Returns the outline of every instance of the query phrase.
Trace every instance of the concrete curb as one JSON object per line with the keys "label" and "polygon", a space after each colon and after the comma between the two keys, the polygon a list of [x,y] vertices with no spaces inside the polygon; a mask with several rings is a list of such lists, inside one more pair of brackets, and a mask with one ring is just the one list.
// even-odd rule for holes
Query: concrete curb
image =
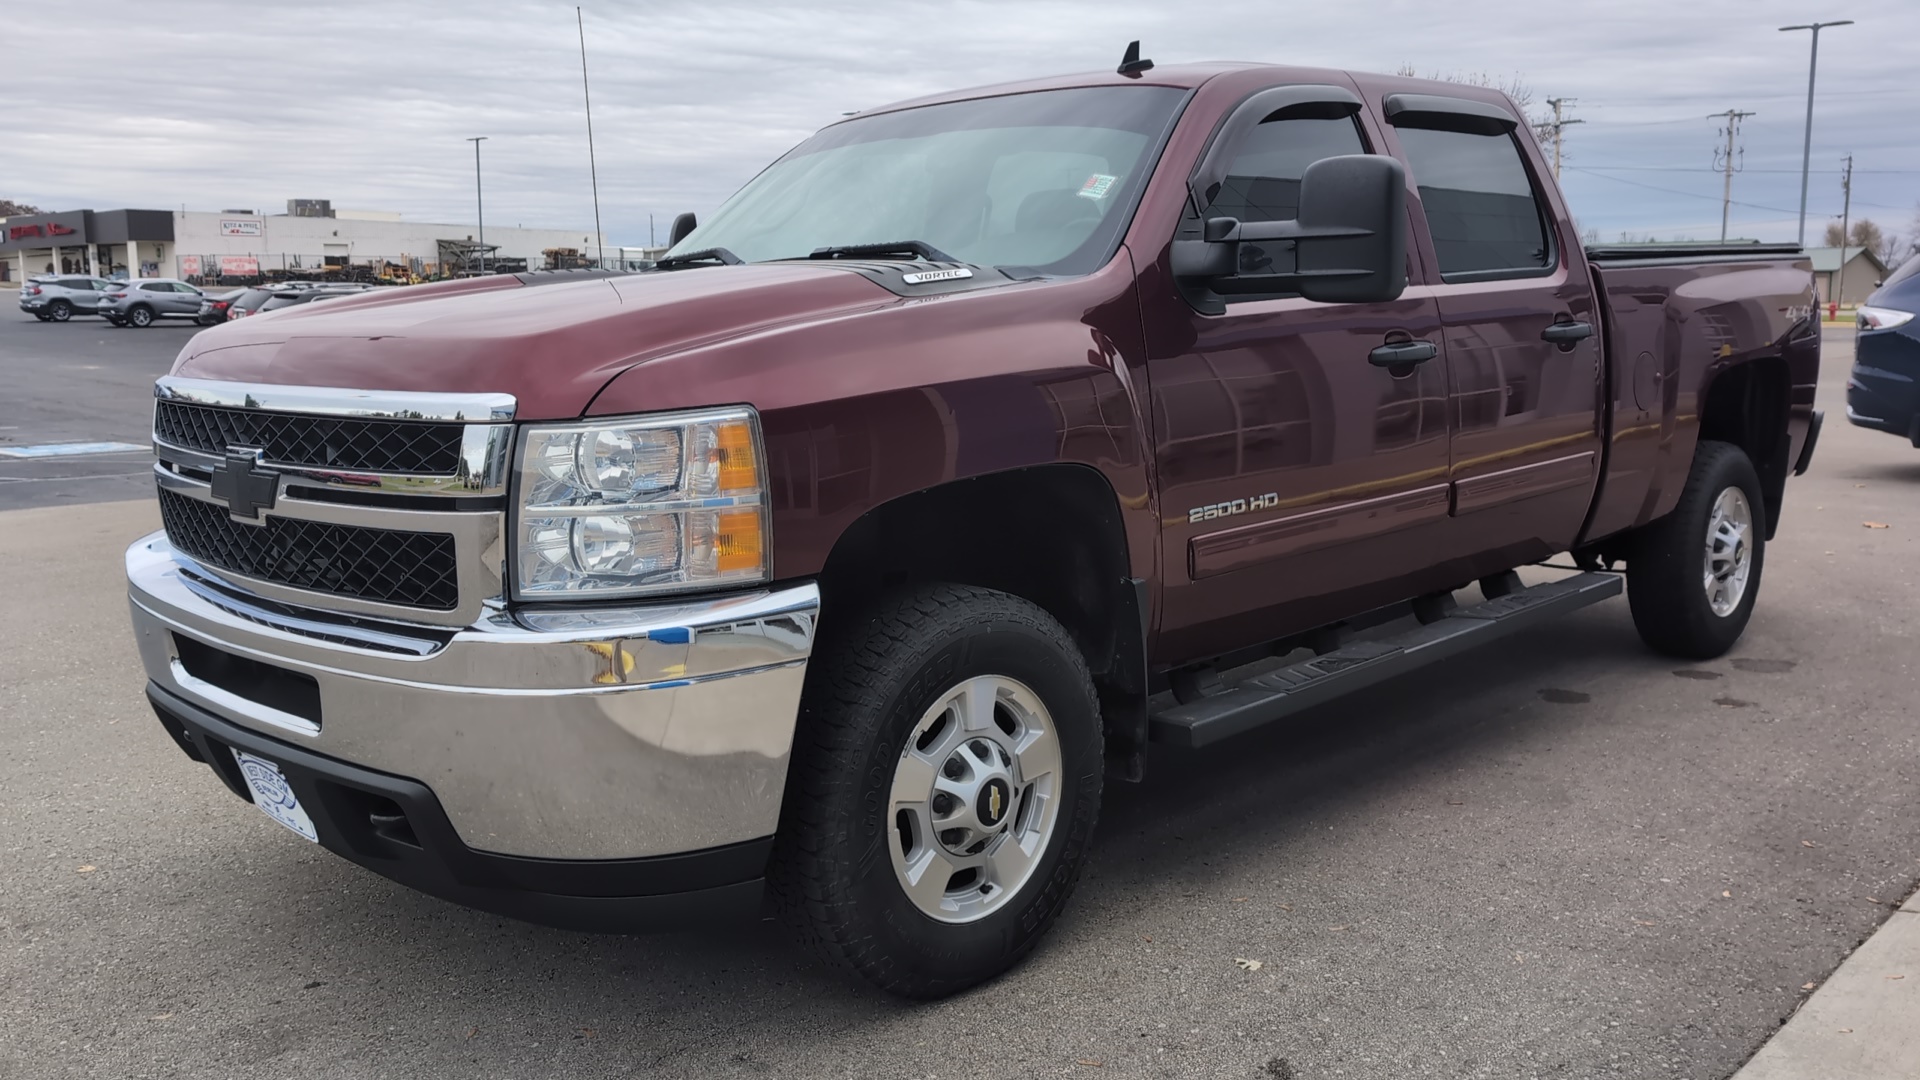
{"label": "concrete curb", "polygon": [[1853,953],[1731,1080],[1915,1080],[1920,1077],[1920,893],[1916,893]]}

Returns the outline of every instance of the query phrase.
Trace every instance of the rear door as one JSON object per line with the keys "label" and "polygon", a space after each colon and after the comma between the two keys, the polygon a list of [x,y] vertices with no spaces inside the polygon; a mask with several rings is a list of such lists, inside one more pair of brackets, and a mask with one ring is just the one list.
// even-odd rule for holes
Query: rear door
{"label": "rear door", "polygon": [[[1328,304],[1290,294],[1186,297],[1164,275],[1143,278],[1153,425],[1163,518],[1164,590],[1159,650],[1170,659],[1191,658],[1304,629],[1393,598],[1395,574],[1430,564],[1427,553],[1448,523],[1447,363],[1436,348],[1426,362],[1389,369],[1370,362],[1370,354],[1390,343],[1438,341],[1439,311],[1433,299],[1419,290],[1387,303]],[[1289,220],[1297,216],[1300,177],[1309,164],[1326,157],[1379,151],[1358,97],[1349,87],[1295,85],[1256,93],[1223,123],[1196,170],[1191,201],[1176,236],[1198,236],[1203,219]],[[1289,271],[1295,256],[1289,243],[1241,247],[1243,273]]]}
{"label": "rear door", "polygon": [[1545,557],[1568,547],[1580,532],[1597,479],[1602,433],[1603,363],[1593,289],[1581,248],[1533,142],[1518,129],[1518,117],[1499,101],[1389,93],[1379,103],[1418,194],[1415,236],[1440,279],[1433,289],[1443,327],[1453,430],[1452,514],[1461,524],[1460,542],[1503,566]]}

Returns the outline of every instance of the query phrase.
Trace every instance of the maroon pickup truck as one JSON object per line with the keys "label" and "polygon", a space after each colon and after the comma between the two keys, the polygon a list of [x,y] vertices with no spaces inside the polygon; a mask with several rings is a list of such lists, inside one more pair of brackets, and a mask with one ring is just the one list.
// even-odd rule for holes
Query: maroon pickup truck
{"label": "maroon pickup truck", "polygon": [[[1199,748],[1623,591],[1650,647],[1683,658],[1723,653],[1749,621],[1788,476],[1808,466],[1819,340],[1809,264],[1796,248],[1586,249],[1519,112],[1497,91],[1410,79],[1278,66],[1133,64],[1101,72],[948,94],[866,112],[823,129],[766,169],[645,273],[493,276],[368,294],[231,323],[194,337],[155,394],[155,475],[165,528],[128,551],[131,609],[155,710],[178,746],[291,830],[365,867],[434,895],[528,920],[621,932],[773,905],[814,948],[891,992],[933,997],[991,977],[1024,956],[1064,907],[1089,850],[1104,781],[1142,776],[1151,743]],[[1584,572],[1522,580],[1515,571],[1565,552]]]}

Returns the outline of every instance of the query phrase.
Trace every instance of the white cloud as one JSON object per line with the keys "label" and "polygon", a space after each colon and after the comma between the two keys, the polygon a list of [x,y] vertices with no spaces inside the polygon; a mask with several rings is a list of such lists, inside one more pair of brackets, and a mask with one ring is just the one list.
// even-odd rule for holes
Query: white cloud
{"label": "white cloud", "polygon": [[[771,158],[844,112],[950,88],[1113,65],[1131,37],[1160,62],[1243,59],[1373,70],[1480,72],[1525,80],[1540,96],[1578,97],[1569,144],[1568,196],[1581,220],[1609,239],[1620,231],[1717,235],[1719,177],[1709,172],[1717,127],[1705,114],[1735,107],[1757,112],[1744,126],[1746,172],[1735,179],[1734,232],[1782,238],[1797,206],[1807,39],[1774,28],[1807,19],[1798,0],[1680,4],[1633,0],[1573,7],[1506,0],[1289,5],[1266,1],[1173,5],[1143,0],[897,3],[827,0],[802,6],[715,0],[602,3],[586,8],[603,218],[614,242],[644,243],[651,212],[661,233],[677,210],[709,211]],[[0,195],[58,208],[134,206],[281,210],[287,197],[331,198],[336,206],[400,210],[414,219],[472,219],[472,135],[480,135],[490,221],[584,228],[592,219],[573,6],[551,2],[251,4],[174,1],[161,19],[116,8],[92,9],[82,28],[67,4],[18,5],[0,34]],[[1907,100],[1911,49],[1886,44],[1920,40],[1920,7],[1907,0],[1853,0],[1830,13],[1859,23],[1824,33],[1809,223],[1839,211],[1838,158],[1856,154],[1855,210],[1904,231],[1920,192],[1920,142]]]}

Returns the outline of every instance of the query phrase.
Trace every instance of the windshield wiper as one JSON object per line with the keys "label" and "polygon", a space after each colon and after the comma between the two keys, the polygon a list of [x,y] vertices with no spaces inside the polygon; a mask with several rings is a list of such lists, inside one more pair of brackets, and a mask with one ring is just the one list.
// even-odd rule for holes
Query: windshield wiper
{"label": "windshield wiper", "polygon": [[872,243],[822,247],[815,249],[807,258],[816,260],[825,259],[900,256],[910,256],[932,261],[958,262],[959,260],[923,241],[916,240]]}
{"label": "windshield wiper", "polygon": [[745,261],[724,247],[712,247],[664,257],[656,261],[654,269],[669,270],[704,263],[716,263],[726,265],[741,265]]}

